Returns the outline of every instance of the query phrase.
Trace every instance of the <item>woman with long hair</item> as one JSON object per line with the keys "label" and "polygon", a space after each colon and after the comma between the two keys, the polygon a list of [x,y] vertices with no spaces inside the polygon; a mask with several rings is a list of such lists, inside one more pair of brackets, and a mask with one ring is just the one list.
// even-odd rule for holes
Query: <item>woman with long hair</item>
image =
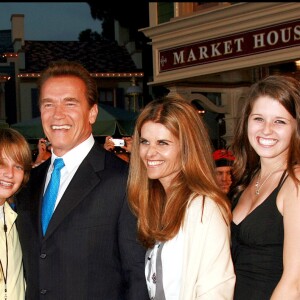
{"label": "woman with long hair", "polygon": [[300,193],[299,189],[300,179],[300,82],[292,77],[277,75],[272,75],[252,85],[245,103],[237,128],[232,148],[235,155],[233,170],[236,184],[234,188],[232,234],[232,252],[236,275],[235,300],[265,300],[300,299],[300,220],[299,216],[300,208]]}
{"label": "woman with long hair", "polygon": [[144,109],[138,117],[133,137],[132,150],[128,183],[128,192],[129,202],[138,219],[138,227],[139,239],[148,250],[146,256],[145,273],[150,299],[232,299],[235,280],[230,251],[230,225],[231,217],[230,204],[216,183],[211,145],[207,130],[201,118],[194,107],[186,101],[182,100],[164,98],[150,102]]}

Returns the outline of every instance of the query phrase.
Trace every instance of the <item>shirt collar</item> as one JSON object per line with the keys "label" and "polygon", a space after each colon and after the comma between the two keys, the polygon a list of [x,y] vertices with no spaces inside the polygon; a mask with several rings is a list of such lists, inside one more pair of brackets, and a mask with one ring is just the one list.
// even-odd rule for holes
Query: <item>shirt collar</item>
{"label": "shirt collar", "polygon": [[[93,146],[95,142],[93,135],[91,134],[89,138],[88,138],[80,144],[69,151],[61,157],[64,161],[66,169],[70,171],[74,168],[79,166],[83,160],[87,155]],[[58,158],[58,156],[56,156],[52,151],[51,162],[51,168],[53,168],[53,163],[56,158]]]}

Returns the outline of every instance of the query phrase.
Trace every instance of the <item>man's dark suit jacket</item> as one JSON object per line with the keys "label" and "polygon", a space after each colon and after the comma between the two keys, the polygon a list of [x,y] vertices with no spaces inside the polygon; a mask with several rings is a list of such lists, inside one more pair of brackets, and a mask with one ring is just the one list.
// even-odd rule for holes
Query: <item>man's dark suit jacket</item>
{"label": "man's dark suit jacket", "polygon": [[41,234],[41,206],[46,174],[50,164],[50,159],[36,168],[32,169],[30,181],[17,196],[17,226],[23,253],[24,266],[27,285],[26,299],[31,300],[41,299],[62,300],[109,300],[132,299],[138,300],[149,299],[145,280],[144,269],[145,250],[138,244],[136,234],[137,222],[129,208],[126,195],[126,184],[128,173],[128,165],[113,154],[104,150],[101,146],[96,143],[78,169],[61,199],[50,221],[45,237]]}

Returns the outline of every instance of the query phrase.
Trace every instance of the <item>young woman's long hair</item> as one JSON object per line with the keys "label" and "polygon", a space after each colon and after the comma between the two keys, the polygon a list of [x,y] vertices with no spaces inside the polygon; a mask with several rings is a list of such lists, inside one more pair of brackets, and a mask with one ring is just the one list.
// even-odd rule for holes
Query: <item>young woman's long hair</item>
{"label": "young woman's long hair", "polygon": [[[183,100],[163,98],[150,102],[141,113],[137,120],[136,126],[134,131],[128,183],[128,196],[130,205],[133,211],[138,218],[138,226],[139,238],[145,247],[152,247],[156,240],[163,241],[169,240],[177,234],[183,222],[187,206],[191,195],[203,195],[208,197],[215,201],[219,206],[226,222],[230,222],[231,218],[229,201],[220,190],[215,180],[214,171],[214,163],[212,157],[212,148],[207,129],[197,111],[192,105]],[[179,140],[181,157],[181,170],[173,181],[167,198],[166,194],[159,180],[152,180],[148,178],[146,168],[139,154],[139,146],[142,126],[149,121],[162,124]]]}
{"label": "young woman's long hair", "polygon": [[262,96],[267,96],[278,101],[291,115],[297,122],[296,129],[292,136],[287,159],[287,171],[296,184],[298,181],[295,176],[294,169],[295,164],[300,164],[300,85],[299,81],[291,77],[279,75],[272,75],[252,85],[245,103],[238,123],[236,127],[235,135],[232,148],[236,158],[233,165],[233,173],[236,181],[236,185],[234,188],[234,197],[241,193],[251,181],[260,168],[260,159],[250,144],[248,137],[248,120],[256,100]]}

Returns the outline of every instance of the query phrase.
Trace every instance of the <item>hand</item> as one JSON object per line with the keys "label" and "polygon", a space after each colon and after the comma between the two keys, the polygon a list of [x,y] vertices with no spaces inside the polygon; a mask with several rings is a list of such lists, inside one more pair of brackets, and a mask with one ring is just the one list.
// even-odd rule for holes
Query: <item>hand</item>
{"label": "hand", "polygon": [[132,143],[132,137],[125,137],[121,138],[125,141],[125,146],[120,147],[122,148],[128,152],[131,153]]}
{"label": "hand", "polygon": [[38,153],[41,154],[45,153],[47,149],[46,143],[46,139],[42,138],[40,140],[39,138],[38,145]]}
{"label": "hand", "polygon": [[108,151],[112,151],[115,147],[114,142],[113,144],[112,138],[111,136],[107,136],[105,139],[104,148],[105,149]]}

